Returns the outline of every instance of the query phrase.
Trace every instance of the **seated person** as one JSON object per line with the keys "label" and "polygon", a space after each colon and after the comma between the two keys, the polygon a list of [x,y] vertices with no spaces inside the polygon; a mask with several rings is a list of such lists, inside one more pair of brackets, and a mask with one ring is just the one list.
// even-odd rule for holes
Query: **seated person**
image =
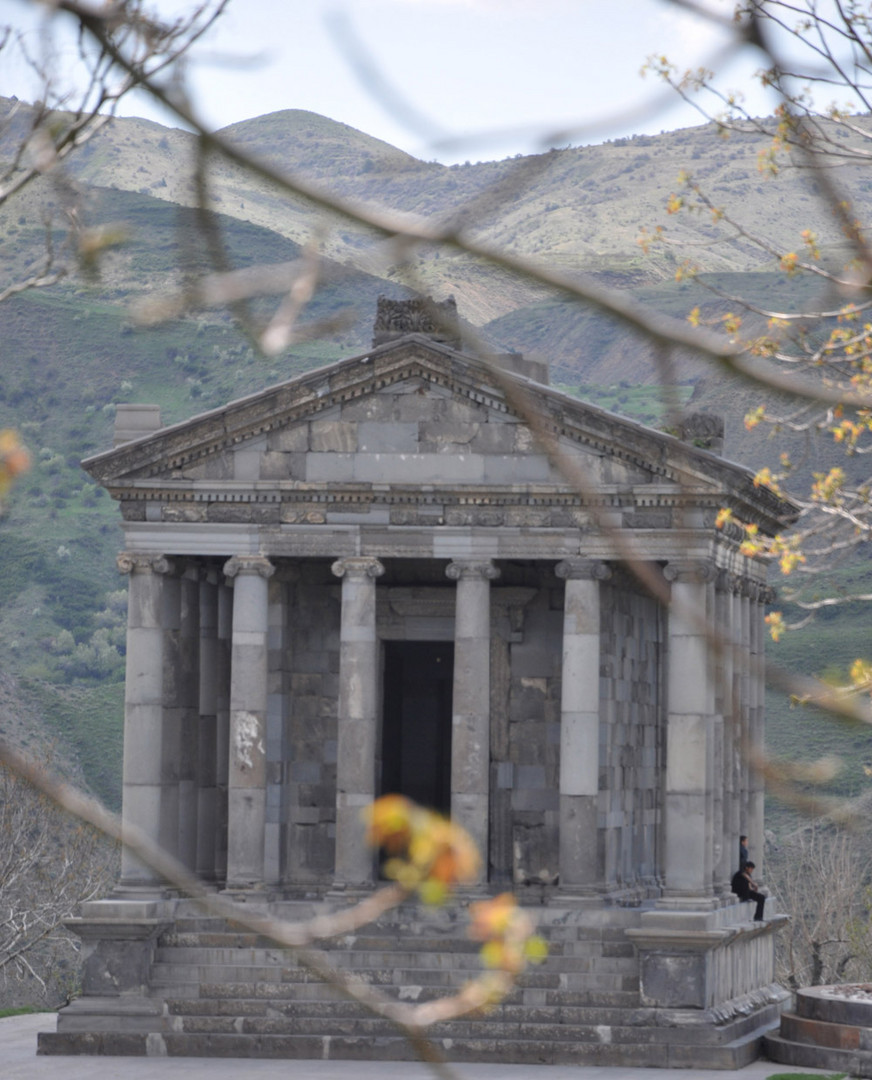
{"label": "seated person", "polygon": [[756,910],[753,921],[763,921],[764,917],[763,913],[766,896],[760,893],[750,874],[755,868],[755,864],[749,860],[743,867],[733,875],[731,886],[732,892],[738,895],[741,902],[756,901]]}

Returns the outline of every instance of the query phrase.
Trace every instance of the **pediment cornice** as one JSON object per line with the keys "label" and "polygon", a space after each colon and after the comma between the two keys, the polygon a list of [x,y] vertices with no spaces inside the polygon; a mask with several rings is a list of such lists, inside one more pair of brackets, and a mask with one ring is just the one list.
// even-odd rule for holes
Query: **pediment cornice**
{"label": "pediment cornice", "polygon": [[[354,493],[352,485],[335,485],[320,493],[277,482],[267,486],[224,483],[199,487],[200,482],[174,482],[182,472],[287,427],[313,420],[339,406],[411,380],[516,420],[523,419],[512,403],[515,390],[534,394],[540,432],[596,455],[613,458],[648,474],[652,486],[676,485],[684,489],[684,494],[645,492],[650,505],[663,505],[662,499],[697,502],[708,492],[723,501],[726,493],[741,494],[746,520],[783,518],[789,509],[783,501],[763,489],[753,489],[750,471],[654,430],[512,373],[495,374],[487,363],[415,335],[296,378],[86,460],[82,466],[119,499],[152,498],[262,502],[308,499],[351,501],[372,497]],[[514,496],[478,489],[478,498],[504,500]],[[592,499],[606,506],[620,496],[603,492]],[[580,499],[575,494],[555,491],[546,498]],[[390,499],[403,498],[394,485]],[[529,488],[517,498],[531,498]]]}

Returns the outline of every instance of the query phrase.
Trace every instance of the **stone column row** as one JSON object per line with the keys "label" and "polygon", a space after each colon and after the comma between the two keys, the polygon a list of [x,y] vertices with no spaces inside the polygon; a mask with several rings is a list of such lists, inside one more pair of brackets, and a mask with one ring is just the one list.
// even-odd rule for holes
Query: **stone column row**
{"label": "stone column row", "polygon": [[[224,879],[230,888],[247,888],[265,881],[269,616],[269,580],[275,568],[263,555],[235,556],[224,565],[224,580],[233,583],[233,600],[216,572],[181,571],[163,556],[122,555],[118,566],[130,575],[125,723],[124,817],[205,879]],[[672,590],[668,637],[666,744],[662,866],[666,901],[681,904],[711,897],[714,878],[724,879],[738,818],[755,841],[762,828],[762,787],[750,788],[746,771],[730,780],[740,750],[745,761],[761,741],[762,692],[759,675],[746,674],[762,647],[758,599],[715,597],[714,573],[709,565],[666,567]],[[605,563],[578,558],[561,562],[555,570],[565,580],[560,775],[560,875],[565,889],[584,893],[602,887],[602,858],[599,850],[601,585],[612,573]],[[375,588],[384,566],[374,557],[338,559],[332,570],[342,581],[335,867],[337,883],[352,887],[372,881],[373,861],[362,842],[360,811],[376,794],[378,655]],[[490,584],[499,574],[490,560],[454,560],[445,573],[456,582],[455,665],[452,711],[452,816],[467,828],[483,853],[488,851],[490,732]],[[704,626],[713,617],[737,624],[737,661],[725,652],[720,660],[721,700],[715,701],[715,672]],[[125,849],[122,883],[154,885],[155,876]],[[740,730],[720,716],[727,709],[748,719]]]}
{"label": "stone column row", "polygon": [[[225,879],[228,888],[248,888],[264,883],[267,773],[269,585],[275,567],[263,555],[234,556],[223,566],[224,578],[233,583],[232,600],[215,572],[201,580],[193,568],[181,571],[165,557],[122,555],[118,566],[129,574],[128,658],[125,715],[124,818],[206,880]],[[332,569],[342,580],[336,843],[336,881],[347,886],[372,882],[374,861],[363,843],[360,810],[375,797],[378,680],[375,581],[384,571],[378,559],[363,557],[337,560]],[[446,572],[457,583],[455,673],[452,713],[452,815],[468,829],[483,852],[487,852],[489,796],[490,658],[490,583],[499,573],[490,561],[454,561]],[[125,850],[122,885],[159,886],[159,877]],[[229,669],[229,684],[220,677]]]}

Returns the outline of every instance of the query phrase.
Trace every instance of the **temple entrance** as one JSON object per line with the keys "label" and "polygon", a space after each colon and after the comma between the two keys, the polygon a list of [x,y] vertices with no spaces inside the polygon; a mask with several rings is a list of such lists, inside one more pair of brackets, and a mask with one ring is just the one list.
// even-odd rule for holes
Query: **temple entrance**
{"label": "temple entrance", "polygon": [[384,645],[384,713],[383,720],[381,793],[400,793],[423,805],[447,815],[450,811],[451,791],[451,750],[453,663],[454,646],[452,642],[421,642],[387,641]]}

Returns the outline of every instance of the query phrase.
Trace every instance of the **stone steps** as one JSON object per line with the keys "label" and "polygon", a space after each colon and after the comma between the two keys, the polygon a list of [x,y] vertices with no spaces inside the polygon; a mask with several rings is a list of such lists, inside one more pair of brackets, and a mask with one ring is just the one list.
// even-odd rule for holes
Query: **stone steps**
{"label": "stone steps", "polygon": [[768,1034],[765,1039],[766,1052],[772,1060],[785,1064],[828,1069],[862,1077],[872,1077],[872,987],[864,985],[859,987],[812,987],[797,991],[795,1011],[782,1013],[779,1031]]}
{"label": "stone steps", "polygon": [[[406,1061],[417,1060],[417,1054],[406,1038],[400,1035],[354,1036],[161,1032],[128,1034],[115,1032],[76,1033],[39,1039],[39,1054],[85,1054],[257,1058]],[[597,1043],[577,1040],[480,1038],[460,1040],[438,1037],[432,1041],[455,1063],[477,1062],[566,1065],[721,1069],[742,1067],[757,1057],[759,1035],[750,1035],[714,1046],[661,1043],[619,1043],[602,1040]]]}
{"label": "stone steps", "polygon": [[[412,1060],[417,1055],[406,1039],[389,1021],[376,1017],[299,966],[292,950],[283,950],[261,936],[216,919],[178,917],[157,943],[149,975],[150,995],[136,1023],[92,1024],[86,1006],[77,1004],[58,1031],[40,1041],[40,1052],[390,1060]],[[485,1014],[474,1014],[435,1027],[429,1034],[451,1061],[721,1068],[739,1068],[758,1056],[762,1033],[777,1023],[777,1010],[738,1007],[722,1019],[641,1006],[637,952],[621,928],[631,920],[621,912],[609,911],[601,926],[575,926],[576,914],[544,912],[540,929],[552,949],[544,964],[527,970],[504,1000]],[[359,935],[342,935],[322,945],[328,961],[398,1002],[423,1003],[451,994],[481,971],[477,945],[467,939],[462,921],[425,912],[375,924]],[[300,910],[283,913],[296,920]]]}
{"label": "stone steps", "polygon": [[[482,971],[478,952],[407,950],[402,951],[333,949],[326,954],[333,966],[349,971],[391,969],[395,971],[447,970],[460,972],[470,978]],[[155,949],[154,964],[192,965],[199,968],[231,966],[256,967],[278,964],[288,968],[294,956],[278,948],[231,948],[179,946],[162,946]],[[628,974],[635,975],[637,968],[634,956],[575,956],[548,954],[547,969],[551,972],[590,972],[621,975]]]}
{"label": "stone steps", "polygon": [[[176,1000],[197,997],[202,1001],[219,1001],[226,999],[231,1002],[242,1000],[316,1002],[325,1005],[346,1000],[322,983],[315,981],[307,983],[278,983],[274,982],[213,984],[185,983],[174,984],[168,999]],[[613,1009],[635,1009],[640,1007],[638,989],[615,991],[595,991],[542,990],[521,985],[514,988],[503,1000],[501,1007],[515,1005],[528,1009],[532,1007],[547,1009],[567,1007]],[[426,987],[400,987],[380,986],[381,991],[400,1000],[420,1002],[434,1000],[444,995],[444,990],[438,986]]]}
{"label": "stone steps", "polygon": [[770,1033],[765,1036],[764,1043],[766,1054],[772,1061],[793,1066],[818,1068],[853,1076],[872,1077],[872,1053],[795,1042],[775,1033]]}
{"label": "stone steps", "polygon": [[[302,984],[323,985],[317,977],[300,968],[241,964],[207,965],[192,965],[163,962],[152,965],[150,983],[155,988],[170,991],[177,985],[256,983],[277,987],[286,986],[295,988]],[[368,984],[382,988],[411,988],[418,994],[422,988],[435,988],[444,993],[458,989],[481,969],[444,968],[394,969],[360,967],[354,969],[355,976]],[[586,972],[560,972],[540,969],[526,972],[519,981],[519,987],[524,990],[584,991],[591,986],[591,975]],[[596,984],[600,991],[635,991],[638,985],[638,977],[632,974],[604,972],[596,975]]]}
{"label": "stone steps", "polygon": [[[213,998],[194,1000],[189,998],[169,999],[165,1002],[170,1016],[229,1017],[274,1017],[278,1014],[289,1017],[353,1019],[361,1015],[360,1005],[342,998],[307,1000],[290,999],[285,1001],[263,998]],[[529,1006],[517,1003],[496,1005],[487,1014],[487,1020],[508,1024],[549,1023],[563,1025],[607,1025],[613,1023],[619,1010],[622,1023],[628,1027],[650,1023],[654,1009],[628,1006],[620,1010],[606,1007],[553,1005]]]}
{"label": "stone steps", "polygon": [[[262,1056],[410,1059],[415,1056],[395,1026],[347,1000],[295,963],[293,955],[256,934],[241,932],[210,919],[177,919],[173,930],[161,936],[149,977],[155,996],[166,998],[165,1053],[204,1053]],[[550,946],[547,962],[524,973],[512,993],[489,1013],[442,1024],[433,1033],[450,1047],[453,1061],[577,1061],[581,1046],[587,1059],[620,1062],[627,1048],[645,1045],[644,1063],[663,1056],[670,1030],[644,1025],[651,1012],[640,1008],[636,952],[619,931],[573,933],[573,928],[543,927]],[[420,1004],[450,994],[482,971],[477,946],[455,925],[437,929],[412,921],[402,926],[375,926],[358,935],[343,935],[320,945],[332,965],[351,973],[393,999]],[[565,1057],[555,1057],[557,1042],[565,1049]],[[623,1050],[607,1050],[612,1042]]]}
{"label": "stone steps", "polygon": [[[738,1019],[714,1034],[705,1025],[683,1031],[681,1046],[675,1047],[675,1029],[655,1022],[654,1011],[640,1006],[636,952],[620,932],[575,934],[564,928],[544,928],[561,932],[544,965],[525,972],[510,995],[489,1012],[438,1025],[429,1035],[456,1061],[618,1065],[633,1061],[640,1065],[733,1067],[754,1059],[759,1047],[759,1021]],[[182,1055],[203,1053],[255,1057],[411,1060],[416,1055],[391,1022],[373,1016],[356,1003],[346,1000],[295,963],[291,955],[256,936],[209,925],[196,928],[179,923],[172,933],[163,935],[150,973],[155,992],[166,995],[166,1015],[159,1052]],[[401,930],[343,936],[325,944],[329,961],[400,1001],[426,1002],[450,993],[481,971],[476,945],[460,935],[417,933],[406,925]]]}
{"label": "stone steps", "polygon": [[[504,1021],[486,1016],[445,1022],[433,1026],[428,1033],[433,1040],[491,1040],[520,1042],[568,1041],[590,1045],[606,1043],[628,1045],[655,1045],[674,1042],[675,1031],[664,1027],[633,1025],[617,1025],[612,1022],[576,1024],[556,1021],[538,1022],[523,1020]],[[331,1038],[355,1036],[367,1040],[397,1035],[397,1028],[389,1021],[378,1017],[348,1016],[343,1017],[307,1016],[177,1016],[173,1014],[172,1033],[203,1034],[291,1035],[296,1036],[318,1035]],[[699,1045],[708,1040],[707,1033],[692,1031],[690,1041]]]}

